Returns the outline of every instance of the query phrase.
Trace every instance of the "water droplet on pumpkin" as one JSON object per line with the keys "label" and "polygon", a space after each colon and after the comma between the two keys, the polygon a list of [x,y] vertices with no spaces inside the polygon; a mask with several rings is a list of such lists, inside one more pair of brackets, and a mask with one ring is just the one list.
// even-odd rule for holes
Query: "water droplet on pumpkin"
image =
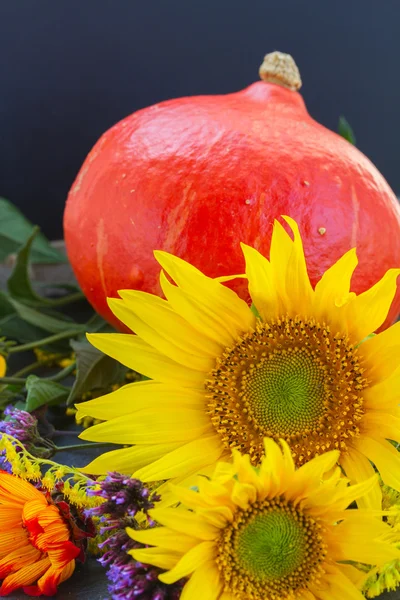
{"label": "water droplet on pumpkin", "polygon": [[251,200],[250,199],[246,199],[245,202],[246,205],[250,205],[251,204]]}
{"label": "water droplet on pumpkin", "polygon": [[326,231],[326,228],[325,227],[321,227],[318,229],[318,233],[322,236],[325,235]]}
{"label": "water droplet on pumpkin", "polygon": [[134,288],[137,288],[142,286],[144,279],[144,274],[142,270],[137,266],[133,265],[131,269],[128,276],[131,284]]}
{"label": "water droplet on pumpkin", "polygon": [[122,179],[126,178],[127,174],[126,173],[122,173],[121,176]]}
{"label": "water droplet on pumpkin", "polygon": [[302,184],[304,185],[302,186],[309,187],[310,185],[309,181],[305,180],[303,180]]}
{"label": "water droplet on pumpkin", "polygon": [[130,192],[130,193],[134,193],[135,191],[135,189],[131,189]]}

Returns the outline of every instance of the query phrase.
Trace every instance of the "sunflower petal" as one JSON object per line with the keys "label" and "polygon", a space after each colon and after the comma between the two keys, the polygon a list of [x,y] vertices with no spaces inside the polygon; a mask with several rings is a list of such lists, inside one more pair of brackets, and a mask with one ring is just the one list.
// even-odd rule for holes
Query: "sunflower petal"
{"label": "sunflower petal", "polygon": [[128,417],[124,416],[102,423],[93,426],[80,433],[79,437],[85,440],[97,442],[107,442],[123,444],[152,444],[156,439],[158,443],[186,442],[198,438],[203,434],[212,432],[209,418],[204,410],[184,409],[163,412],[150,408],[139,411]]}
{"label": "sunflower petal", "polygon": [[166,455],[174,450],[181,445],[178,441],[174,443],[142,445],[114,450],[104,453],[97,457],[86,466],[80,469],[81,471],[95,475],[105,474],[111,471],[116,471],[125,475],[129,475]]}
{"label": "sunflower petal", "polygon": [[204,467],[215,464],[223,452],[223,448],[218,436],[213,435],[202,438],[195,439],[188,443],[165,455],[161,458],[153,463],[134,472],[135,477],[147,482],[152,481],[157,481],[174,477],[188,476],[199,471]]}
{"label": "sunflower petal", "polygon": [[316,317],[333,323],[341,328],[346,327],[346,321],[342,308],[346,303],[346,299],[350,299],[350,284],[353,273],[358,263],[355,247],[346,253],[328,269],[323,274],[315,288],[315,293],[313,310]]}
{"label": "sunflower petal", "polygon": [[190,353],[202,356],[214,357],[220,350],[220,346],[203,334],[194,329],[188,322],[171,307],[167,301],[157,296],[134,290],[122,290],[118,292],[128,308],[135,313],[141,320],[149,325],[166,338]]}
{"label": "sunflower petal", "polygon": [[87,338],[92,345],[106,354],[110,356],[129,368],[151,378],[167,383],[172,383],[186,387],[204,387],[204,373],[189,368],[179,364],[169,358],[156,350],[151,346],[137,336],[130,334],[117,334],[109,333],[107,334],[87,334]]}
{"label": "sunflower petal", "polygon": [[196,569],[184,587],[180,596],[180,600],[192,600],[195,598],[201,598],[201,600],[219,600],[222,589],[222,583],[219,571],[213,562],[209,561]]}
{"label": "sunflower petal", "polygon": [[246,273],[249,283],[249,292],[253,302],[263,320],[267,320],[276,315],[277,307],[279,300],[273,278],[272,268],[268,260],[253,248],[244,244],[241,244],[246,263]]}
{"label": "sunflower petal", "polygon": [[384,483],[400,492],[400,453],[387,440],[368,437],[363,435],[357,441],[357,449],[373,462],[378,470]]}
{"label": "sunflower petal", "polygon": [[189,294],[199,298],[204,308],[210,310],[225,323],[228,331],[234,336],[243,331],[253,326],[255,318],[244,301],[238,297],[236,293],[214,279],[207,277],[193,266],[177,257],[162,251],[155,251],[155,257],[162,267],[172,278],[181,289]]}
{"label": "sunflower petal", "polygon": [[[374,468],[366,456],[354,448],[349,448],[348,452],[343,454],[341,457],[341,464],[347,476],[352,484],[356,484],[368,479],[375,474]],[[357,504],[359,508],[366,508],[380,510],[382,505],[382,493],[379,485],[374,485],[370,492],[362,496],[357,499]]]}
{"label": "sunflower petal", "polygon": [[165,550],[169,550],[184,553],[191,549],[194,545],[198,543],[198,539],[189,536],[166,527],[156,527],[146,530],[136,530],[128,527],[126,530],[129,536],[134,540],[141,543],[152,546],[156,546]]}
{"label": "sunflower petal", "polygon": [[214,557],[215,547],[214,542],[205,541],[199,544],[187,552],[171,570],[160,575],[159,578],[163,582],[168,584],[173,583],[184,577],[186,577],[209,561]]}
{"label": "sunflower petal", "polygon": [[399,366],[398,356],[400,349],[400,322],[397,322],[386,330],[365,340],[360,346],[360,352],[368,361],[368,376],[372,383],[377,383],[391,376]]}
{"label": "sunflower petal", "polygon": [[[160,283],[162,290],[168,301],[177,313],[181,315],[197,330],[202,332],[215,342],[220,345],[222,351],[224,347],[231,346],[236,339],[238,334],[237,329],[233,332],[228,328],[226,320],[211,307],[205,306],[202,302],[198,294],[194,295],[170,283],[163,272],[160,273]],[[247,329],[244,322],[240,331],[242,332]]]}
{"label": "sunflower petal", "polygon": [[132,555],[134,559],[145,564],[151,564],[162,569],[170,569],[174,567],[181,557],[180,553],[174,553],[169,550],[166,550],[156,547],[148,548],[135,549],[128,551],[128,554]]}
{"label": "sunflower petal", "polygon": [[382,325],[386,318],[395,295],[397,287],[397,278],[400,273],[400,269],[390,269],[385,274],[381,280],[368,290],[354,298],[347,308],[347,318],[357,339],[362,340],[371,333],[375,331]]}
{"label": "sunflower petal", "polygon": [[150,407],[162,410],[176,408],[188,408],[199,409],[204,407],[205,401],[205,396],[203,391],[148,380],[128,384],[110,393],[86,402],[80,402],[76,404],[78,418],[89,416],[97,419],[106,420],[129,415]]}
{"label": "sunflower petal", "polygon": [[[136,333],[142,339],[162,354],[167,356],[180,364],[196,370],[207,372],[213,368],[215,361],[209,356],[199,354],[190,343],[191,338],[198,339],[202,337],[199,331],[194,337],[193,330],[182,320],[177,322],[176,313],[169,308],[158,315],[146,305],[144,300],[135,304],[132,300],[128,302],[112,298],[108,300],[108,304],[114,315]],[[129,307],[134,304],[133,310]],[[143,320],[146,316],[147,320]]]}

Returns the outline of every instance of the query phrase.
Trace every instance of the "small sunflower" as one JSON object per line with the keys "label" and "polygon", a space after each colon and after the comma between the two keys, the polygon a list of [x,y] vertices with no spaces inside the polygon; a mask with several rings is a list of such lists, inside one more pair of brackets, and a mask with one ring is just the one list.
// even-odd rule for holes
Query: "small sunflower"
{"label": "small sunflower", "polygon": [[[269,260],[252,248],[242,244],[253,310],[221,281],[207,277],[190,264],[165,252],[157,251],[155,255],[163,269],[160,280],[166,300],[140,291],[120,291],[121,299],[109,299],[109,305],[116,316],[137,334],[92,334],[87,337],[95,347],[153,380],[130,384],[106,396],[78,405],[78,417],[88,416],[106,421],[81,433],[83,439],[135,446],[105,453],[86,467],[89,473],[103,473],[115,469],[148,482],[173,478],[185,479],[199,471],[210,473],[217,460],[229,458],[233,448],[249,454],[253,465],[259,465],[264,453],[263,438],[285,439],[290,446],[297,466],[333,448],[339,451],[339,463],[352,482],[363,481],[374,473],[373,462],[387,485],[400,491],[400,454],[388,440],[400,441],[400,411],[399,407],[400,371],[398,360],[400,345],[400,322],[378,335],[372,335],[384,322],[396,291],[396,282],[400,269],[390,269],[376,285],[359,295],[350,291],[350,281],[357,264],[356,252],[353,248],[325,272],[314,289],[309,280],[301,238],[296,222],[284,216],[292,237],[278,221],[274,223]],[[360,506],[380,507],[380,489],[377,484],[367,497],[359,501]]]}
{"label": "small sunflower", "polygon": [[161,527],[139,531],[128,528],[128,534],[136,541],[153,547],[129,551],[135,560],[167,569],[159,578],[170,585],[183,577],[189,577],[180,600],[199,598],[205,600],[333,600],[339,598],[362,600],[362,593],[357,589],[366,575],[348,563],[354,561],[370,564],[382,564],[400,554],[387,540],[390,535],[390,527],[377,518],[375,510],[344,510],[375,484],[376,476],[358,485],[348,486],[339,468],[334,468],[340,452],[331,451],[313,459],[296,470],[289,446],[283,440],[281,449],[272,439],[265,439],[265,455],[258,469],[252,468],[250,456],[234,451],[234,463],[219,463],[210,479],[198,476],[197,491],[171,485],[176,501],[183,503],[177,508],[154,509],[148,513]]}

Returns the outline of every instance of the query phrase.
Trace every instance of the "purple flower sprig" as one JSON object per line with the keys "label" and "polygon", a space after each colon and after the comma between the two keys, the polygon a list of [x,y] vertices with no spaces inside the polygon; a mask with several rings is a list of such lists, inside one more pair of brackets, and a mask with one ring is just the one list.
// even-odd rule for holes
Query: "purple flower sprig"
{"label": "purple flower sprig", "polygon": [[147,514],[148,510],[154,507],[154,502],[160,499],[156,494],[153,494],[150,502],[151,492],[145,487],[141,481],[112,471],[103,481],[97,482],[101,489],[89,489],[88,494],[94,496],[102,497],[106,501],[91,510],[93,516],[101,517],[106,515],[114,520],[126,517],[134,517],[138,512],[142,511]]}
{"label": "purple flower sprig", "polygon": [[38,420],[34,415],[10,405],[4,409],[4,415],[6,419],[0,421],[0,434],[10,435],[21,443],[29,453],[38,458],[48,458],[54,455],[56,447],[50,440],[42,437],[39,432],[38,427]]}
{"label": "purple flower sprig", "polygon": [[[101,525],[100,535],[109,534],[106,540],[98,544],[99,548],[105,551],[99,560],[102,565],[107,568],[107,576],[110,582],[108,589],[113,600],[179,600],[184,581],[169,585],[158,580],[161,569],[135,561],[127,551],[145,546],[131,539],[125,531],[126,527],[138,528],[135,517],[139,511],[146,514],[160,498],[143,485],[141,481],[114,472],[109,474],[103,481],[96,482],[100,489],[89,489],[87,494],[105,498],[103,503],[86,511],[89,517],[99,517]],[[149,525],[153,525],[152,521],[148,518]]]}

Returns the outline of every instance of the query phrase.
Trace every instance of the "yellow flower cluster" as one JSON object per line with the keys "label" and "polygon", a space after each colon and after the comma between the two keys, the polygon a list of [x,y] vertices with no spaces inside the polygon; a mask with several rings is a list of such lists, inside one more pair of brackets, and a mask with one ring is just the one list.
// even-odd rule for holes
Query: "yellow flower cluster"
{"label": "yellow flower cluster", "polygon": [[4,453],[4,458],[10,465],[12,470],[12,474],[23,480],[34,481],[40,481],[43,487],[50,491],[54,489],[57,483],[63,482],[63,495],[67,498],[70,503],[83,508],[89,508],[97,505],[101,501],[96,497],[87,496],[87,492],[89,480],[85,475],[76,469],[68,466],[59,464],[51,460],[39,458],[35,457],[26,450],[20,441],[7,434],[1,434],[0,441],[0,453]]}

